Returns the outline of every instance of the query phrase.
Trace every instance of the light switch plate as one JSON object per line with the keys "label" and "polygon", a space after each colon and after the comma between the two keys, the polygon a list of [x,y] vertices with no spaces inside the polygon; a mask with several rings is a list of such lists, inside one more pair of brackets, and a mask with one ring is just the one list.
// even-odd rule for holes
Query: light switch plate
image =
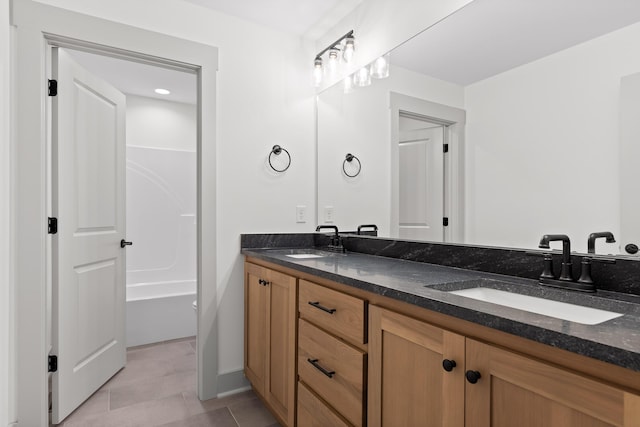
{"label": "light switch plate", "polygon": [[296,207],[296,223],[306,223],[307,211],[307,207],[304,205],[299,205],[297,206]]}

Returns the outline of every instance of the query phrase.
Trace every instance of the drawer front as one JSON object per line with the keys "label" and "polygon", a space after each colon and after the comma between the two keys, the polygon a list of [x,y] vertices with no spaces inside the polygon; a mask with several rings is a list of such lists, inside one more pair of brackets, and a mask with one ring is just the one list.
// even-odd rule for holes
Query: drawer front
{"label": "drawer front", "polygon": [[299,308],[300,316],[329,331],[356,344],[365,344],[365,301],[304,280],[300,280],[299,291]]}
{"label": "drawer front", "polygon": [[349,425],[345,422],[328,407],[301,383],[299,381],[298,386],[297,427],[349,427]]}
{"label": "drawer front", "polygon": [[299,378],[346,419],[355,426],[363,426],[363,401],[366,354],[355,348],[337,339],[300,318],[299,323],[299,335],[298,368]]}

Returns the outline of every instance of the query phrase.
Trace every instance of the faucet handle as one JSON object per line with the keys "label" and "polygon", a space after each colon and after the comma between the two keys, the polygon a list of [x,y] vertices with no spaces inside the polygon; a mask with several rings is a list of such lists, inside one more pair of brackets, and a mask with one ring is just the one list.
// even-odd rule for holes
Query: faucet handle
{"label": "faucet handle", "polygon": [[540,276],[540,279],[548,278],[549,279],[554,279],[555,277],[553,270],[553,258],[551,253],[544,253],[543,256],[543,260],[544,266],[543,271]]}

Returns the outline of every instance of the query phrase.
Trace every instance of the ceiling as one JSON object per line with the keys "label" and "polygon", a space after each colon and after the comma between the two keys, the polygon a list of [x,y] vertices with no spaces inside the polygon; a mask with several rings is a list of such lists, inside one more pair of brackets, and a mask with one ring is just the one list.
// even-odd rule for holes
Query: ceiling
{"label": "ceiling", "polygon": [[182,0],[187,2],[195,4],[281,31],[315,39],[319,37],[339,22],[342,18],[356,7],[363,0]]}
{"label": "ceiling", "polygon": [[640,1],[632,0],[475,0],[455,13],[394,50],[391,55],[391,62],[396,65],[463,86],[470,84],[578,44],[604,34],[640,21]]}
{"label": "ceiling", "polygon": [[[196,104],[197,100],[197,79],[195,74],[168,69],[156,66],[89,53],[71,50],[67,50],[79,64],[97,76],[108,82],[122,92],[126,94],[156,98],[168,101]],[[157,88],[163,88],[172,92],[168,95],[160,95],[153,92]]]}

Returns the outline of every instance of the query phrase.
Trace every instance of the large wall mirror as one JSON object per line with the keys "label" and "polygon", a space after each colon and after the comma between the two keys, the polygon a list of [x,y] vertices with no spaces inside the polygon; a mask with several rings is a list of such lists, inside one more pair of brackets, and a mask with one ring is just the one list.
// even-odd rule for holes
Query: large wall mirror
{"label": "large wall mirror", "polygon": [[[517,248],[536,248],[542,234],[559,233],[570,235],[573,251],[586,252],[589,233],[611,230],[618,242],[598,241],[597,253],[631,255],[633,243],[640,246],[640,147],[640,85],[640,2],[624,0],[476,0],[390,52],[390,76],[347,93],[339,83],[318,94],[318,222],[338,225],[341,230],[353,230],[360,224],[377,223],[380,236]],[[344,172],[346,154],[356,155],[362,167],[354,178]]]}

